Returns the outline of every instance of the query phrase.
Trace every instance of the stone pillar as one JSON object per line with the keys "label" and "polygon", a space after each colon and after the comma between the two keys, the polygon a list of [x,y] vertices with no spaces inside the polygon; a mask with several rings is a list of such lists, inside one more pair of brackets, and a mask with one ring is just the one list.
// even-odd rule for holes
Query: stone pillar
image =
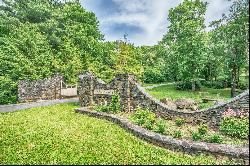
{"label": "stone pillar", "polygon": [[129,79],[130,75],[128,74],[119,74],[116,76],[117,80],[117,89],[120,97],[121,103],[120,101],[121,106],[121,110],[124,112],[129,112],[130,110],[130,84]]}
{"label": "stone pillar", "polygon": [[92,74],[87,72],[87,73],[84,74],[79,76],[79,99],[82,107],[86,107],[93,106],[94,102],[93,103],[94,87],[93,76]]}

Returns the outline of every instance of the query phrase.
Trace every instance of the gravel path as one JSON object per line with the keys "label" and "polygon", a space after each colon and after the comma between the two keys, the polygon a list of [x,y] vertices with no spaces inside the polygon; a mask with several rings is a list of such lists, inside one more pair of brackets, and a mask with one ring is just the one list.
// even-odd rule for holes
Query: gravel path
{"label": "gravel path", "polygon": [[24,110],[25,109],[38,107],[45,106],[53,105],[63,103],[77,102],[80,100],[77,98],[73,98],[69,99],[64,99],[58,100],[60,99],[54,100],[47,100],[35,102],[27,103],[16,104],[6,105],[0,105],[0,113],[8,112],[12,112],[20,110]]}
{"label": "gravel path", "polygon": [[164,84],[159,84],[151,86],[149,86],[143,87],[146,89],[151,89],[162,86],[166,85],[170,85],[174,83],[166,83]]}

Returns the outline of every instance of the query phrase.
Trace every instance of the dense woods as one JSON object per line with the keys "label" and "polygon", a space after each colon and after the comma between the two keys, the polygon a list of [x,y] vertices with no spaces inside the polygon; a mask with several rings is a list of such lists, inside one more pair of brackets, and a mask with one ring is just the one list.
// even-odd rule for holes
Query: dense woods
{"label": "dense woods", "polygon": [[214,20],[210,25],[208,30],[204,23],[206,10],[209,4],[200,0],[186,0],[178,6],[170,10],[169,16],[165,18],[170,21],[170,25],[166,29],[166,33],[162,40],[156,46],[143,46],[137,47],[133,44],[125,41],[120,41],[110,42],[104,41],[104,37],[99,30],[99,23],[94,13],[85,10],[77,0],[64,2],[57,0],[4,0],[0,7],[0,104],[14,103],[17,102],[17,85],[19,80],[26,79],[38,79],[48,77],[56,73],[62,73],[65,79],[69,83],[76,83],[78,78],[78,74],[88,70],[92,71],[98,76],[107,81],[111,80],[117,73],[125,72],[135,74],[140,81],[145,83],[178,82],[180,89],[199,90],[199,86],[205,86],[217,88],[222,88],[231,87],[232,96],[236,96],[236,89],[240,88],[244,89],[248,88],[249,44],[249,0],[244,0],[234,1],[232,6],[228,15],[223,15],[220,20]]}

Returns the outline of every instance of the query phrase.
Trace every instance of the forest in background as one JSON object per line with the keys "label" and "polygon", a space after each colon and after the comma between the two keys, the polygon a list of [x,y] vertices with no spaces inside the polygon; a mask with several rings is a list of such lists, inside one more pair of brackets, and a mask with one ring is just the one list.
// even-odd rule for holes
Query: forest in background
{"label": "forest in background", "polygon": [[104,80],[109,81],[118,73],[131,73],[136,75],[139,81],[146,83],[177,82],[176,88],[183,90],[198,90],[202,86],[217,88],[225,88],[230,87],[232,96],[236,96],[236,89],[247,89],[249,85],[249,73],[248,69],[249,63],[249,0],[241,0],[235,1],[231,7],[228,15],[222,15],[221,19],[215,20],[209,25],[211,30],[207,31],[204,23],[206,10],[209,4],[200,0],[186,0],[176,7],[171,9],[166,19],[170,20],[170,25],[166,29],[166,33],[161,41],[155,46],[142,46],[138,47],[131,43],[124,41],[120,41],[108,42],[104,40],[104,36],[99,29],[99,23],[94,13],[85,10],[81,5],[79,1],[75,0],[65,2],[57,0],[1,0],[4,2],[0,6],[0,104],[17,103],[17,86],[19,80],[27,79],[34,80],[48,77],[60,72],[64,77],[67,83],[76,83],[78,79],[78,75],[88,70]]}

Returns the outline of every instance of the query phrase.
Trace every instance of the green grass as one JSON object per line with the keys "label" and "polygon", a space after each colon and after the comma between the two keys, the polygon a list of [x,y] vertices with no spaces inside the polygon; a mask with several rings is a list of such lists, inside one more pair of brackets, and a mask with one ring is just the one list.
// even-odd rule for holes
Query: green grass
{"label": "green grass", "polygon": [[117,125],[107,121],[85,116],[75,113],[73,109],[79,107],[77,104],[63,104],[59,105],[37,108],[11,113],[0,113],[0,164],[194,164],[198,165],[209,164],[235,164],[225,160],[217,160],[210,156],[191,156],[167,150],[147,143],[137,138]]}
{"label": "green grass", "polygon": [[170,98],[174,99],[174,100],[182,98],[188,98],[199,99],[203,98],[220,99],[225,100],[230,99],[230,88],[222,89],[203,88],[201,89],[203,90],[193,92],[191,91],[184,91],[176,90],[174,85],[172,84],[168,84],[170,85],[165,85],[155,88],[146,90],[150,93],[150,94],[159,99],[162,99],[167,97]]}
{"label": "green grass", "polygon": [[[165,85],[151,89],[147,89],[146,91],[150,94],[158,99],[170,98],[173,100],[181,99],[185,98],[187,99],[189,98],[194,99],[200,102],[202,98],[217,99],[225,101],[229,100],[231,98],[230,95],[231,95],[230,88],[222,89],[217,89],[207,88],[203,87],[200,91],[191,92],[193,91],[184,91],[176,90],[174,84],[168,84],[170,85]],[[199,109],[207,108],[213,105],[213,102],[209,102],[207,103],[203,103],[199,105]]]}

